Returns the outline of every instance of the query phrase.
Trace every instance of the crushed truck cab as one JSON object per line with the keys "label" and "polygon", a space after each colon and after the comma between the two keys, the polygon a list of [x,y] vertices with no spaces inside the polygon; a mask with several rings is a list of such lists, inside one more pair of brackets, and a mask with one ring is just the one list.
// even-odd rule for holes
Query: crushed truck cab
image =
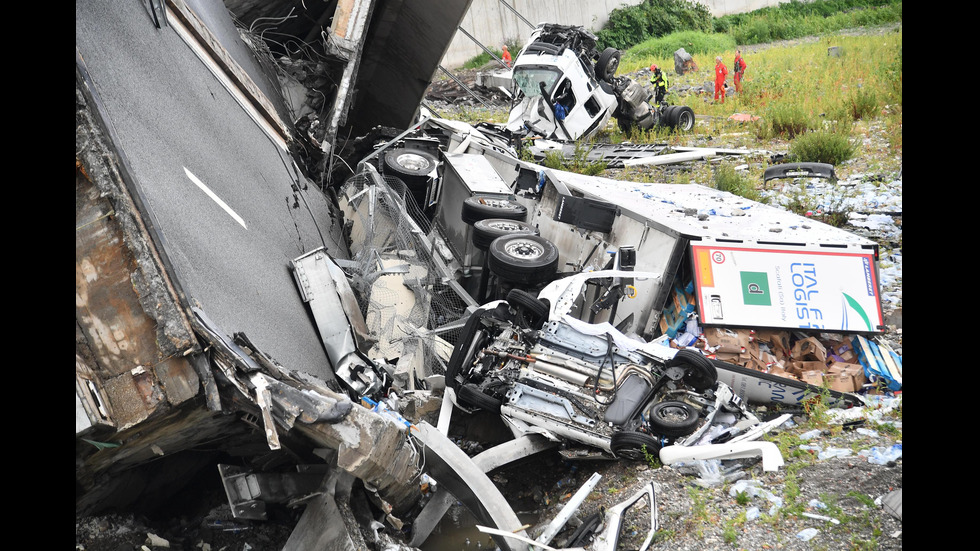
{"label": "crushed truck cab", "polygon": [[622,53],[614,48],[606,48],[600,53],[597,48],[596,37],[581,27],[550,24],[541,24],[533,31],[528,44],[522,49],[514,63],[512,78],[517,90],[506,128],[512,134],[518,136],[539,136],[556,141],[573,141],[591,138],[603,128],[614,116],[623,130],[638,128],[646,130],[656,125],[665,125],[689,131],[693,126],[694,114],[689,107],[662,105],[654,108],[649,102],[654,96],[650,90],[626,76],[615,76]]}

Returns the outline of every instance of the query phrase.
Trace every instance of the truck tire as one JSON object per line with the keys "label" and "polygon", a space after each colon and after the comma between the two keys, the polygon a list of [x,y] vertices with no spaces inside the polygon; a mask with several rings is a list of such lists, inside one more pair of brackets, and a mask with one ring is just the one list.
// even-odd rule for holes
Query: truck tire
{"label": "truck tire", "polygon": [[664,108],[661,120],[661,125],[673,128],[676,126],[677,120],[676,118],[677,106],[671,105]]}
{"label": "truck tire", "polygon": [[548,319],[550,312],[550,302],[541,300],[524,290],[517,288],[513,288],[508,293],[506,297],[507,302],[518,312],[518,317],[524,320],[528,328],[537,330],[541,328]]}
{"label": "truck tire", "polygon": [[717,382],[717,370],[710,360],[697,351],[688,349],[682,349],[677,352],[674,357],[666,362],[666,367],[672,367],[677,366],[685,368],[684,382],[698,392],[702,392],[708,389],[714,388]]}
{"label": "truck tire", "polygon": [[678,131],[688,132],[693,129],[695,122],[695,116],[693,110],[687,106],[678,106],[674,113],[675,127]]}
{"label": "truck tire", "polygon": [[661,448],[658,440],[652,436],[641,432],[627,431],[618,431],[612,434],[610,442],[611,451],[618,457],[634,460],[644,460],[647,455],[657,457]]}
{"label": "truck tire", "polygon": [[499,414],[501,405],[501,401],[480,391],[476,385],[470,384],[465,384],[457,389],[457,400],[465,405]]}
{"label": "truck tire", "polygon": [[694,432],[699,422],[699,414],[692,406],[684,402],[676,401],[664,401],[654,404],[649,410],[648,421],[652,431],[665,437],[674,438],[685,436]]}
{"label": "truck tire", "polygon": [[476,221],[473,225],[472,240],[474,245],[479,249],[485,251],[489,248],[490,244],[497,238],[505,235],[518,234],[524,234],[539,235],[539,230],[535,227],[523,221],[503,218],[489,218]]}
{"label": "truck tire", "polygon": [[504,198],[481,196],[472,196],[465,199],[461,208],[461,217],[463,222],[471,225],[480,220],[495,218],[525,221],[527,214],[527,208],[515,201]]}
{"label": "truck tire", "polygon": [[619,64],[622,54],[620,50],[611,47],[605,49],[600,55],[595,67],[596,76],[603,81],[610,82],[614,76]]}
{"label": "truck tire", "polygon": [[[445,384],[449,387],[455,389],[466,380],[458,381],[457,377],[465,366],[472,365],[473,355],[469,355],[471,348],[475,351],[480,350],[488,337],[481,320],[485,315],[489,315],[490,309],[478,309],[468,318],[459,338],[458,338],[446,367]],[[474,345],[473,341],[479,341]]]}
{"label": "truck tire", "polygon": [[512,282],[528,285],[543,283],[552,279],[557,269],[559,253],[557,247],[548,240],[537,235],[524,235],[519,234],[502,236],[493,241],[488,250],[488,266],[491,272],[501,279]]}

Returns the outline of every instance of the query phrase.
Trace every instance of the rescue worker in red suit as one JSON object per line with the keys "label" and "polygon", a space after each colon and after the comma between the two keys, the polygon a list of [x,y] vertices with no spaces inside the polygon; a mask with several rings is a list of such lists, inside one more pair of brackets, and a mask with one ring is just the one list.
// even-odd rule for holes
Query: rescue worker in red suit
{"label": "rescue worker in red suit", "polygon": [[503,47],[503,52],[502,56],[505,63],[506,63],[507,67],[510,67],[512,59],[510,54],[506,45],[504,46]]}
{"label": "rescue worker in red suit", "polygon": [[733,65],[734,75],[734,85],[737,93],[742,93],[742,81],[744,77],[744,73],[746,68],[746,64],[743,58],[742,58],[740,50],[737,50]]}
{"label": "rescue worker in red suit", "polygon": [[728,72],[727,68],[724,64],[721,57],[717,55],[716,60],[714,89],[715,87],[714,100],[718,102],[720,97],[720,103],[724,103],[725,95],[725,82]]}

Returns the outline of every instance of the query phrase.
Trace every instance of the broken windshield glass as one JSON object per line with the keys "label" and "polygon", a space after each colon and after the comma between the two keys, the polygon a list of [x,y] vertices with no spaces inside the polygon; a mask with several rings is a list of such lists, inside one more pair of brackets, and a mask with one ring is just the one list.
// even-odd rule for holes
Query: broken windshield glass
{"label": "broken windshield glass", "polygon": [[540,95],[540,83],[544,83],[544,89],[550,94],[553,87],[561,75],[561,72],[553,69],[538,67],[519,67],[514,70],[513,78],[515,82],[524,94],[529,97],[534,97]]}

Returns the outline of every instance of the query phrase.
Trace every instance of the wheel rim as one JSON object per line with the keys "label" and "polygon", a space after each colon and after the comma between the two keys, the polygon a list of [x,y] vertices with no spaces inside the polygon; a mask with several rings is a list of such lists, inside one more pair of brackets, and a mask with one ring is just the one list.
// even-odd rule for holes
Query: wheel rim
{"label": "wheel rim", "polygon": [[428,167],[429,164],[426,158],[417,154],[411,153],[404,153],[396,157],[397,164],[403,168],[416,171],[422,170]]}
{"label": "wheel rim", "polygon": [[526,260],[534,260],[540,258],[544,255],[544,248],[536,242],[525,239],[515,239],[504,245],[504,251],[510,256]]}
{"label": "wheel rim", "polygon": [[658,409],[657,416],[661,419],[670,423],[682,423],[689,419],[689,412],[684,408],[680,406],[669,405]]}
{"label": "wheel rim", "polygon": [[613,76],[618,68],[619,60],[614,57],[608,61],[605,67],[605,73],[609,76]]}
{"label": "wheel rim", "polygon": [[686,111],[684,111],[679,114],[678,126],[685,130],[690,130],[693,126],[693,119],[690,113]]}
{"label": "wheel rim", "polygon": [[499,231],[508,233],[526,230],[526,227],[517,223],[508,221],[495,221],[486,223],[488,228],[491,228]]}
{"label": "wheel rim", "polygon": [[484,198],[483,203],[487,206],[499,209],[503,209],[512,210],[514,207],[512,203],[506,200],[500,200],[496,199]]}

